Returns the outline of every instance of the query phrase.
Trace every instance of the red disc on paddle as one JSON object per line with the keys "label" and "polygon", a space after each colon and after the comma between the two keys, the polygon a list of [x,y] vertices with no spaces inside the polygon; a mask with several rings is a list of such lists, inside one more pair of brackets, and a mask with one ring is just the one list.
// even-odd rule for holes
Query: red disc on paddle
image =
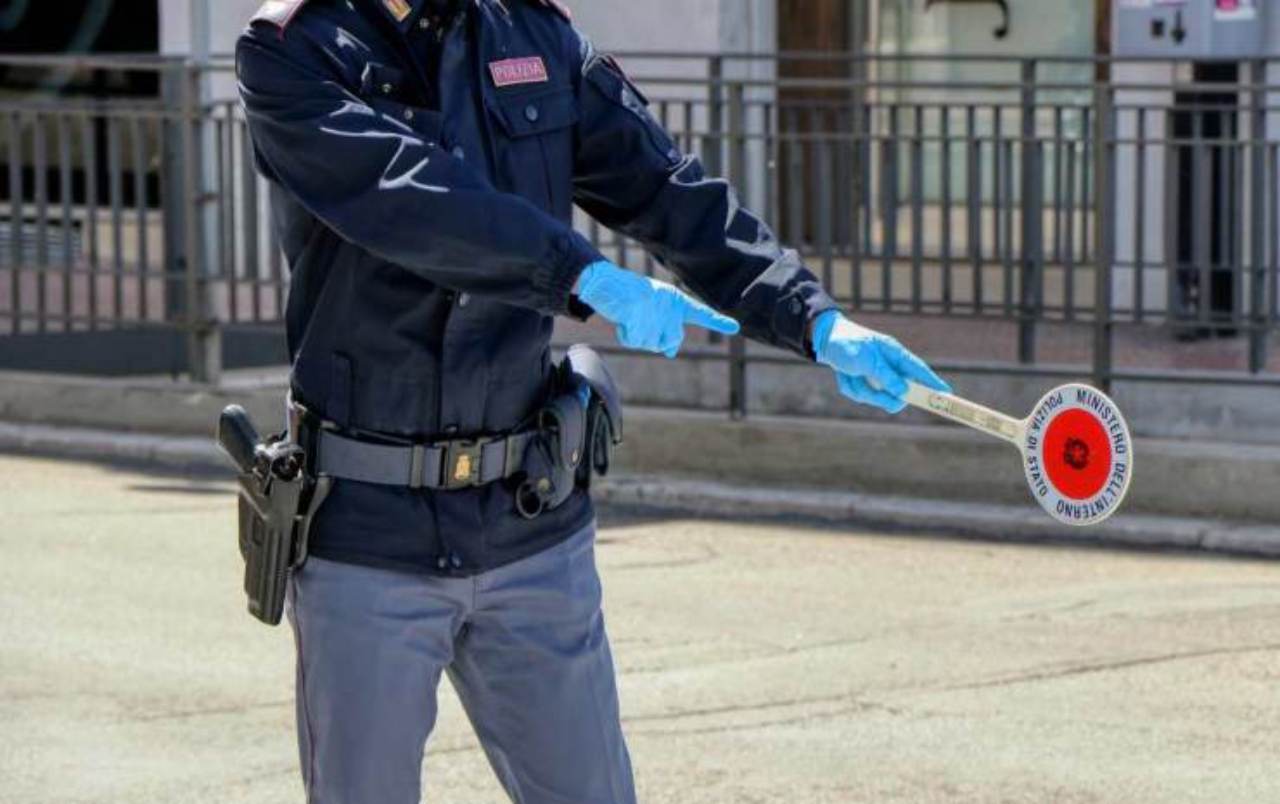
{"label": "red disc on paddle", "polygon": [[1055,519],[1071,526],[1086,526],[1102,522],[1118,510],[1128,492],[1133,472],[1133,446],[1127,424],[1113,401],[1103,393],[1087,385],[1073,384],[1053,389],[1042,398],[1025,423],[1022,447],[1026,479],[1037,502]]}
{"label": "red disc on paddle", "polygon": [[1106,487],[1112,468],[1111,442],[1106,429],[1097,416],[1090,411],[1076,408],[1064,411],[1053,419],[1046,430],[1044,445],[1044,467],[1050,482],[1060,494],[1072,500],[1083,501],[1094,497]]}

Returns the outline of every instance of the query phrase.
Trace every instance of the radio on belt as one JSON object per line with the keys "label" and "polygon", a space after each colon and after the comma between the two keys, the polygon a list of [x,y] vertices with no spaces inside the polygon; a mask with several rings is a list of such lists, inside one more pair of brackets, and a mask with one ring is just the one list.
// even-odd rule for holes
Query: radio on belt
{"label": "radio on belt", "polygon": [[1269,15],[1280,12],[1280,0],[1116,0],[1113,9],[1113,51],[1116,56],[1179,58],[1202,60],[1236,60],[1265,56],[1269,49],[1266,33]]}

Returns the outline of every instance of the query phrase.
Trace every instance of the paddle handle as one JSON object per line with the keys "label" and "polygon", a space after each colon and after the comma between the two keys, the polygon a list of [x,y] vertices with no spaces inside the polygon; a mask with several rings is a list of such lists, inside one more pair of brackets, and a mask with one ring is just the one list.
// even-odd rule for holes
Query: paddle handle
{"label": "paddle handle", "polygon": [[932,390],[918,384],[909,382],[908,391],[904,398],[907,403],[914,407],[1017,445],[1021,449],[1026,427],[1025,422],[957,396]]}

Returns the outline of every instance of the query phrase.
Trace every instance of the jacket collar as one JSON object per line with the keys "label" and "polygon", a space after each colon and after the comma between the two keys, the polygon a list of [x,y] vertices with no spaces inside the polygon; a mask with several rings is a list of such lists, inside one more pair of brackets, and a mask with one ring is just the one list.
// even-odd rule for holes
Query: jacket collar
{"label": "jacket collar", "polygon": [[[376,6],[379,13],[383,14],[388,20],[402,31],[407,31],[422,15],[432,13],[438,0],[361,0],[367,4]],[[459,11],[467,6],[482,6],[495,2],[495,0],[454,0],[454,4]],[[503,2],[497,0],[497,4],[505,9]]]}
{"label": "jacket collar", "polygon": [[420,15],[426,0],[356,0],[367,5],[376,7],[376,13],[381,14],[394,25],[403,31],[408,29]]}

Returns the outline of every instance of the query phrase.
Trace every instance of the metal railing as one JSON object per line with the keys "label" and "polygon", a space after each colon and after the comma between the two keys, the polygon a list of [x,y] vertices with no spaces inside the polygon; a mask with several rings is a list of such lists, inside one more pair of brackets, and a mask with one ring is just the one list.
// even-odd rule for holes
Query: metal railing
{"label": "metal railing", "polygon": [[[681,146],[737,185],[744,202],[762,212],[848,308],[866,317],[898,317],[953,370],[1089,376],[1104,388],[1117,378],[1280,385],[1275,346],[1280,339],[1280,77],[1270,59],[1240,65],[1237,75],[1207,74],[1194,65],[1152,61],[1029,58],[644,53],[623,55],[625,63]],[[198,380],[218,377],[223,336],[238,328],[278,328],[282,322],[288,279],[226,63],[199,66],[179,61],[0,57],[0,65],[156,73],[163,91],[154,102],[0,96],[0,357],[27,336],[162,329],[186,339],[185,366]],[[729,361],[732,411],[744,415],[749,365],[785,359],[733,340],[690,349],[690,359]],[[639,248],[583,218],[578,223],[609,257],[651,273],[663,270]]]}

